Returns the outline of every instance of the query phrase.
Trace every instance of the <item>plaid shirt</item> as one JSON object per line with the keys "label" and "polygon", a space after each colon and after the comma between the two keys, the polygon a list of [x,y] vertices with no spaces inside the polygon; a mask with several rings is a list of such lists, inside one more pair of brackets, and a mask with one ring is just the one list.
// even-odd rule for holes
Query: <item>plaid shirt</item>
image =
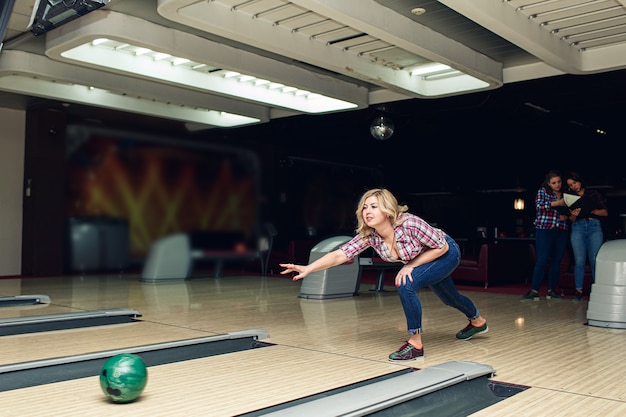
{"label": "plaid shirt", "polygon": [[340,248],[350,260],[371,246],[385,262],[399,262],[406,263],[416,257],[429,248],[442,248],[445,244],[445,240],[446,234],[441,230],[433,227],[418,216],[409,213],[405,213],[400,215],[399,219],[402,223],[394,228],[394,232],[400,259],[391,258],[391,252],[380,236],[374,229],[369,236],[358,235],[340,247]]}
{"label": "plaid shirt", "polygon": [[[543,186],[538,191],[535,198],[536,217],[534,223],[536,229],[554,229],[569,230],[569,222],[566,220],[561,220],[560,215],[562,214],[558,209],[551,207],[551,202],[558,199],[556,195],[547,192]],[[563,215],[567,211],[565,207],[563,207],[564,210]]]}

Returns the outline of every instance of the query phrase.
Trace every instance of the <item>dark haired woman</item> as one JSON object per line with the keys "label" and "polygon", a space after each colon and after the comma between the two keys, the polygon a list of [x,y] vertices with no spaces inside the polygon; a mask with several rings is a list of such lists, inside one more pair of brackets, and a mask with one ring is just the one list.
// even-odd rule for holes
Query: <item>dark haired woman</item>
{"label": "dark haired woman", "polygon": [[560,273],[560,263],[568,244],[569,232],[569,222],[566,208],[562,193],[563,184],[561,174],[556,170],[548,171],[542,184],[537,192],[535,199],[536,218],[534,222],[535,230],[535,244],[536,260],[532,277],[531,288],[528,293],[522,296],[522,300],[539,300],[539,289],[544,277],[546,266],[550,260],[548,275],[548,289],[546,299],[562,298],[556,291],[557,284]]}
{"label": "dark haired woman", "polygon": [[456,242],[441,230],[432,226],[419,217],[408,212],[408,206],[399,205],[392,193],[385,189],[373,189],[364,193],[360,200],[356,212],[358,223],[356,236],[336,250],[307,265],[279,264],[286,269],[281,274],[296,272],[293,280],[299,280],[313,272],[343,264],[371,246],[383,260],[390,262],[399,262],[404,264],[395,278],[395,282],[407,322],[409,338],[399,349],[389,355],[389,361],[404,361],[422,359],[424,355],[422,340],[422,308],[417,292],[420,288],[429,287],[447,305],[455,308],[465,315],[469,322],[467,326],[456,333],[456,339],[469,340],[474,336],[488,331],[487,323],[471,300],[458,292],[454,285],[451,275],[460,262],[460,251]]}
{"label": "dark haired woman", "polygon": [[571,172],[565,177],[570,193],[581,197],[570,209],[571,233],[570,239],[575,261],[574,274],[576,291],[574,296],[575,300],[583,300],[584,269],[588,257],[591,268],[592,276],[595,282],[595,275],[596,257],[604,241],[601,219],[608,216],[608,211],[604,197],[596,190],[587,189],[581,176],[576,172]]}

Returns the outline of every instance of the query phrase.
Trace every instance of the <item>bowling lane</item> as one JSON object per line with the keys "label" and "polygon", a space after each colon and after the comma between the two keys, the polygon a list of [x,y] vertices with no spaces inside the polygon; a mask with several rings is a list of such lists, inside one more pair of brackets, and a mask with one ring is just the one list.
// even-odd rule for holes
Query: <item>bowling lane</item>
{"label": "bowling lane", "polygon": [[135,309],[121,308],[116,309],[98,310],[65,313],[50,315],[51,314],[23,317],[15,317],[0,319],[0,336],[70,329],[134,322],[142,315]]}
{"label": "bowling lane", "polygon": [[471,417],[492,417],[496,416],[535,417],[551,416],[586,417],[592,416],[613,417],[626,416],[626,403],[590,395],[582,395],[541,387],[534,387],[515,395],[514,399],[502,401],[496,404],[472,414]]}
{"label": "bowling lane", "polygon": [[248,350],[170,364],[148,367],[148,383],[141,397],[135,402],[127,404],[114,404],[108,401],[100,389],[98,377],[91,377],[9,391],[0,393],[0,401],[9,416],[22,416],[41,415],[43,409],[47,415],[78,416],[166,416],[184,415],[191,416],[234,416],[358,382],[367,379],[397,371],[404,368],[397,364],[374,361],[286,346],[277,345],[269,348]]}
{"label": "bowling lane", "polygon": [[256,330],[236,332],[217,336],[212,336],[111,350],[84,354],[52,358],[36,361],[23,362],[5,365],[0,365],[0,391],[5,391],[17,389],[98,375],[102,368],[102,363],[117,355],[124,354],[133,354],[141,357],[142,361],[147,366],[157,366],[163,364],[189,360],[256,348],[272,346],[258,340],[268,338],[267,332]]}
{"label": "bowling lane", "polygon": [[27,317],[39,315],[56,314],[62,314],[76,311],[80,311],[79,309],[63,306],[52,304],[28,304],[24,305],[20,304],[21,305],[8,305],[0,309],[0,319],[4,319],[18,317]]}
{"label": "bowling lane", "polygon": [[2,354],[0,358],[0,364],[4,365],[14,363],[58,357],[75,355],[134,346],[167,342],[178,340],[207,336],[216,334],[184,328],[149,322],[141,320],[133,323],[118,324],[85,328],[61,330],[46,332],[4,336],[0,337],[0,350]]}

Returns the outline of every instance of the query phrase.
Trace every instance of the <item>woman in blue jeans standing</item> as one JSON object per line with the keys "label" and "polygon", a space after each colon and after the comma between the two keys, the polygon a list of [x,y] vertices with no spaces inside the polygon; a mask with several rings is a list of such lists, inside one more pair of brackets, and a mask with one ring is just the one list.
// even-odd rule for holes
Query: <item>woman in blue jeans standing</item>
{"label": "woman in blue jeans standing", "polygon": [[562,298],[556,291],[556,287],[560,273],[560,264],[567,246],[569,235],[569,229],[568,212],[562,194],[563,180],[558,170],[549,170],[546,175],[543,183],[536,194],[535,201],[536,216],[534,221],[535,231],[535,238],[536,260],[532,277],[531,288],[528,293],[522,296],[522,300],[539,300],[539,289],[544,278],[546,267],[550,261],[548,272],[548,290],[545,299]]}
{"label": "woman in blue jeans standing", "polygon": [[456,269],[460,261],[460,251],[456,242],[439,229],[432,226],[419,217],[408,212],[408,206],[399,205],[394,195],[386,189],[373,189],[363,193],[355,213],[358,221],[357,235],[338,249],[307,265],[280,264],[284,269],[280,274],[285,274],[295,272],[294,281],[304,278],[310,273],[343,264],[371,246],[384,261],[401,263],[402,267],[394,278],[406,319],[409,338],[400,348],[389,355],[389,361],[406,361],[424,358],[424,351],[422,341],[422,307],[417,292],[420,288],[429,287],[447,305],[455,308],[465,315],[469,322],[467,326],[456,333],[456,339],[469,340],[474,336],[488,331],[487,323],[471,300],[458,292],[451,277],[452,272]]}
{"label": "woman in blue jeans standing", "polygon": [[578,172],[571,172],[565,177],[569,189],[568,192],[581,197],[570,210],[571,232],[570,238],[575,262],[574,274],[575,280],[575,299],[582,300],[585,265],[588,257],[593,279],[595,280],[596,257],[604,241],[601,218],[609,216],[605,199],[598,191],[586,189],[583,179]]}

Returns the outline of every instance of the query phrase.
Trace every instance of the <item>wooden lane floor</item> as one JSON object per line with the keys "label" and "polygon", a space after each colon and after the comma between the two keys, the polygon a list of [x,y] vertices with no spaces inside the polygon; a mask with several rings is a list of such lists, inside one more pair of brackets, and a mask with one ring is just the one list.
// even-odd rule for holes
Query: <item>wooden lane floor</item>
{"label": "wooden lane floor", "polygon": [[5,336],[0,337],[0,349],[2,353],[0,360],[0,365],[6,365],[16,363],[70,356],[137,346],[203,337],[210,334],[206,332],[167,326],[157,323],[139,321],[135,323],[117,324],[74,329],[61,330]]}
{"label": "wooden lane floor", "polygon": [[[109,415],[136,416],[233,416],[295,399],[293,395],[306,396],[398,370],[397,365],[359,359],[285,346],[263,348],[152,367],[148,371],[148,383],[144,392],[137,402],[126,404],[111,404],[102,395],[97,377],[92,377],[0,393],[3,410],[12,410],[10,416],[36,416],[44,409],[47,415],[70,416],[105,416]],[[341,373],[329,372],[329,369],[344,369]]]}
{"label": "wooden lane floor", "polygon": [[[299,284],[281,277],[236,276],[220,278],[200,278],[173,284],[142,284],[137,277],[60,277],[56,279],[24,279],[18,285],[24,294],[41,293],[50,295],[53,305],[79,309],[131,307],[142,312],[142,323],[107,326],[97,329],[66,330],[49,334],[9,336],[0,338],[0,349],[13,351],[7,361],[15,361],[18,350],[23,361],[42,355],[57,356],[71,352],[80,353],[120,346],[148,344],[153,339],[171,340],[257,328],[267,330],[273,347],[154,367],[144,395],[137,404],[109,405],[100,392],[96,377],[0,393],[0,401],[21,416],[39,415],[29,403],[48,397],[47,406],[60,411],[68,400],[68,411],[56,415],[79,415],[96,407],[89,415],[106,415],[113,410],[120,415],[158,415],[205,415],[228,416],[251,411],[394,371],[404,366],[427,367],[450,361],[471,361],[490,365],[497,371],[493,380],[532,387],[475,415],[574,416],[612,415],[598,414],[597,410],[618,410],[626,414],[626,388],[620,381],[626,370],[625,331],[585,326],[587,302],[575,302],[569,299],[521,302],[518,295],[498,294],[491,289],[466,292],[489,321],[490,331],[469,341],[457,341],[453,335],[467,323],[458,312],[445,306],[428,289],[420,293],[424,310],[426,360],[402,365],[389,363],[386,356],[403,343],[405,325],[399,300],[392,287],[388,293],[373,293],[364,288],[360,296],[340,299],[310,300],[298,298]],[[70,399],[59,398],[59,390],[77,391]],[[172,411],[153,414],[158,409]],[[171,398],[163,400],[166,391]]]}
{"label": "wooden lane floor", "polygon": [[485,417],[504,416],[527,417],[551,416],[566,417],[620,417],[626,415],[626,403],[605,398],[570,393],[565,391],[557,391],[547,388],[535,387],[522,392],[514,396],[475,413],[471,414],[471,417]]}

